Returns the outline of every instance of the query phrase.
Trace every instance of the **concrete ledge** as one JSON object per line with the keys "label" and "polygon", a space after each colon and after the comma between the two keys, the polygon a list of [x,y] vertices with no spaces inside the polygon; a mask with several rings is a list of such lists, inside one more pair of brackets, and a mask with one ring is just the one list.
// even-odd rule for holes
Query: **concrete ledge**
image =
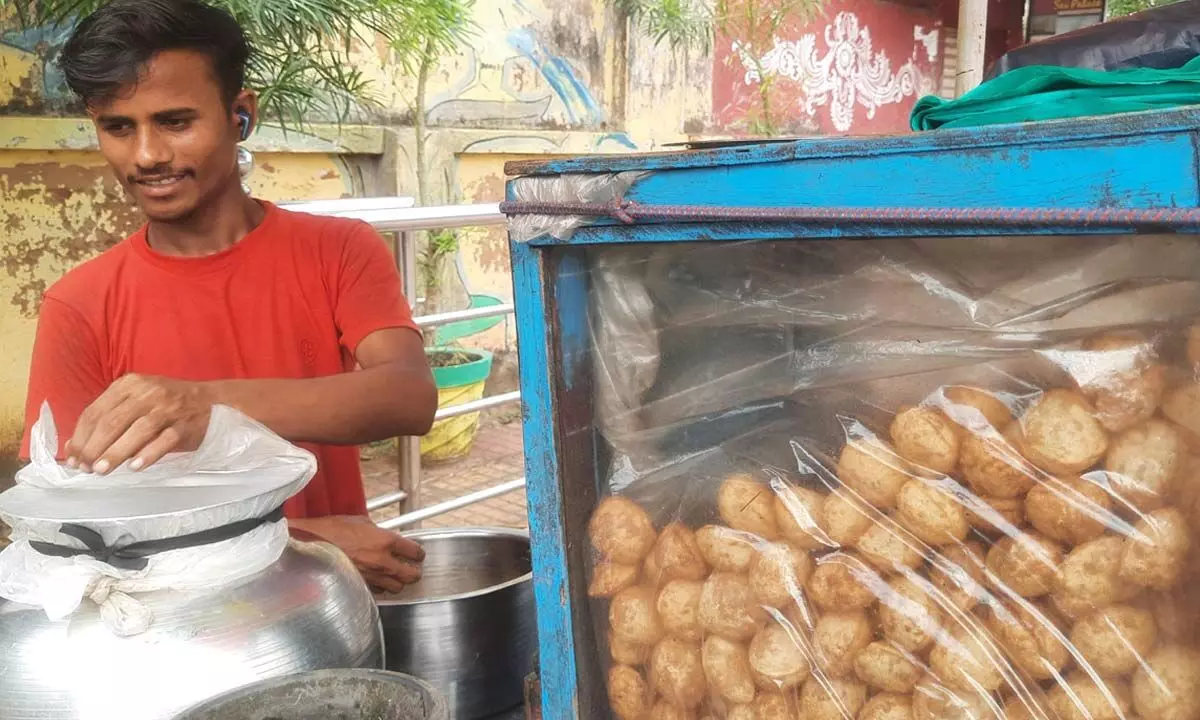
{"label": "concrete ledge", "polygon": [[[384,130],[378,127],[355,125],[321,125],[309,126],[302,132],[295,129],[284,130],[278,127],[265,125],[260,127],[245,145],[253,152],[274,152],[379,155],[384,153]],[[7,117],[0,119],[0,150],[60,150],[93,151],[99,149],[91,121],[82,118]]]}

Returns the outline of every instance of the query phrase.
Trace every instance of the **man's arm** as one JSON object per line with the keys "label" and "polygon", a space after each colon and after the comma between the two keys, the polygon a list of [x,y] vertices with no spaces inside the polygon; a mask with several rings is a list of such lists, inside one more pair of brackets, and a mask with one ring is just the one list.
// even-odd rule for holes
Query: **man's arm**
{"label": "man's arm", "polygon": [[301,379],[258,379],[188,382],[158,377],[130,376],[119,379],[83,412],[67,446],[68,461],[105,473],[130,459],[135,467],[148,466],[170,451],[195,449],[204,437],[212,404],[226,404],[242,411],[290,441],[330,444],[359,444],[401,435],[421,435],[428,431],[436,411],[436,389],[425,358],[422,339],[415,325],[393,260],[379,235],[363,222],[325,234],[313,253],[325,273],[322,286],[329,291],[340,344],[353,355],[361,370],[324,377]]}
{"label": "man's arm", "polygon": [[195,382],[129,374],[114,383],[82,413],[67,447],[68,463],[104,473],[129,460],[135,469],[150,465],[172,451],[196,449],[204,438],[212,404],[226,404],[257,420],[289,441],[328,444],[360,444],[403,435],[423,435],[431,427],[437,404],[436,389],[425,358],[422,338],[417,332],[402,327],[374,331],[359,344],[356,355],[361,370],[311,379],[266,379]]}
{"label": "man's arm", "polygon": [[437,405],[437,392],[425,357],[423,341],[418,333],[405,329],[387,329],[374,332],[359,345],[357,359],[362,369],[356,372],[306,380],[232,380],[213,383],[214,402],[231,406],[256,419],[290,441],[329,444],[362,444],[399,436],[419,436],[429,432]]}

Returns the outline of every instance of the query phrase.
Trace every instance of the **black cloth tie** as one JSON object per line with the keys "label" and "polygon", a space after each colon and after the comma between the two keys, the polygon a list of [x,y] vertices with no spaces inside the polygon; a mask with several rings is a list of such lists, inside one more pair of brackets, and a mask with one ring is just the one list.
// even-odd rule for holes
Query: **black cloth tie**
{"label": "black cloth tie", "polygon": [[59,531],[63,534],[75,538],[87,547],[81,549],[42,541],[30,541],[30,546],[36,551],[44,555],[63,558],[87,556],[121,570],[142,570],[147,566],[149,556],[164,552],[218,543],[244,534],[264,524],[277,521],[283,517],[283,505],[263,516],[239,521],[201,531],[174,537],[136,542],[121,546],[106,546],[100,534],[88,527],[70,523],[61,524]]}

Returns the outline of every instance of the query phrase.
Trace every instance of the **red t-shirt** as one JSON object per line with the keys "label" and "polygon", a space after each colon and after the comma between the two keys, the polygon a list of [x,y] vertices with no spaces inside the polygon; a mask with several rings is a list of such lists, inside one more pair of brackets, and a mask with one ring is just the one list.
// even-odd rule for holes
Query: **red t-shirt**
{"label": "red t-shirt", "polygon": [[[71,436],[81,412],[115,380],[131,372],[197,381],[224,379],[309,378],[352,371],[357,344],[373,332],[387,328],[416,328],[392,257],[379,235],[364,222],[291,212],[264,202],[266,213],[261,224],[228,250],[206,257],[177,257],[158,254],[147,244],[145,227],[105,253],[69,272],[46,292],[39,316],[27,401],[23,457],[28,457],[28,434],[44,401],[49,401],[62,443]],[[357,447],[305,444],[318,457],[319,471],[307,487],[284,507],[288,518],[367,513]]]}

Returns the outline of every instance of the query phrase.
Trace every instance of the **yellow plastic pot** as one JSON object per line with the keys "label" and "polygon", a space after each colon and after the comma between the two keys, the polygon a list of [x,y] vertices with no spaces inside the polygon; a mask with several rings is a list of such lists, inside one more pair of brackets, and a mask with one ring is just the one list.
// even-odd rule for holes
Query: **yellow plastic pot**
{"label": "yellow plastic pot", "polygon": [[[433,367],[432,371],[438,391],[438,408],[442,409],[481,399],[492,367],[493,356],[491,352],[483,350],[435,347],[426,349],[427,356],[442,352],[467,353],[477,358],[471,362],[445,367]],[[429,433],[422,438],[420,444],[421,457],[424,462],[443,462],[467,456],[472,448],[479,430],[480,412],[476,412],[449,418],[435,422]]]}

